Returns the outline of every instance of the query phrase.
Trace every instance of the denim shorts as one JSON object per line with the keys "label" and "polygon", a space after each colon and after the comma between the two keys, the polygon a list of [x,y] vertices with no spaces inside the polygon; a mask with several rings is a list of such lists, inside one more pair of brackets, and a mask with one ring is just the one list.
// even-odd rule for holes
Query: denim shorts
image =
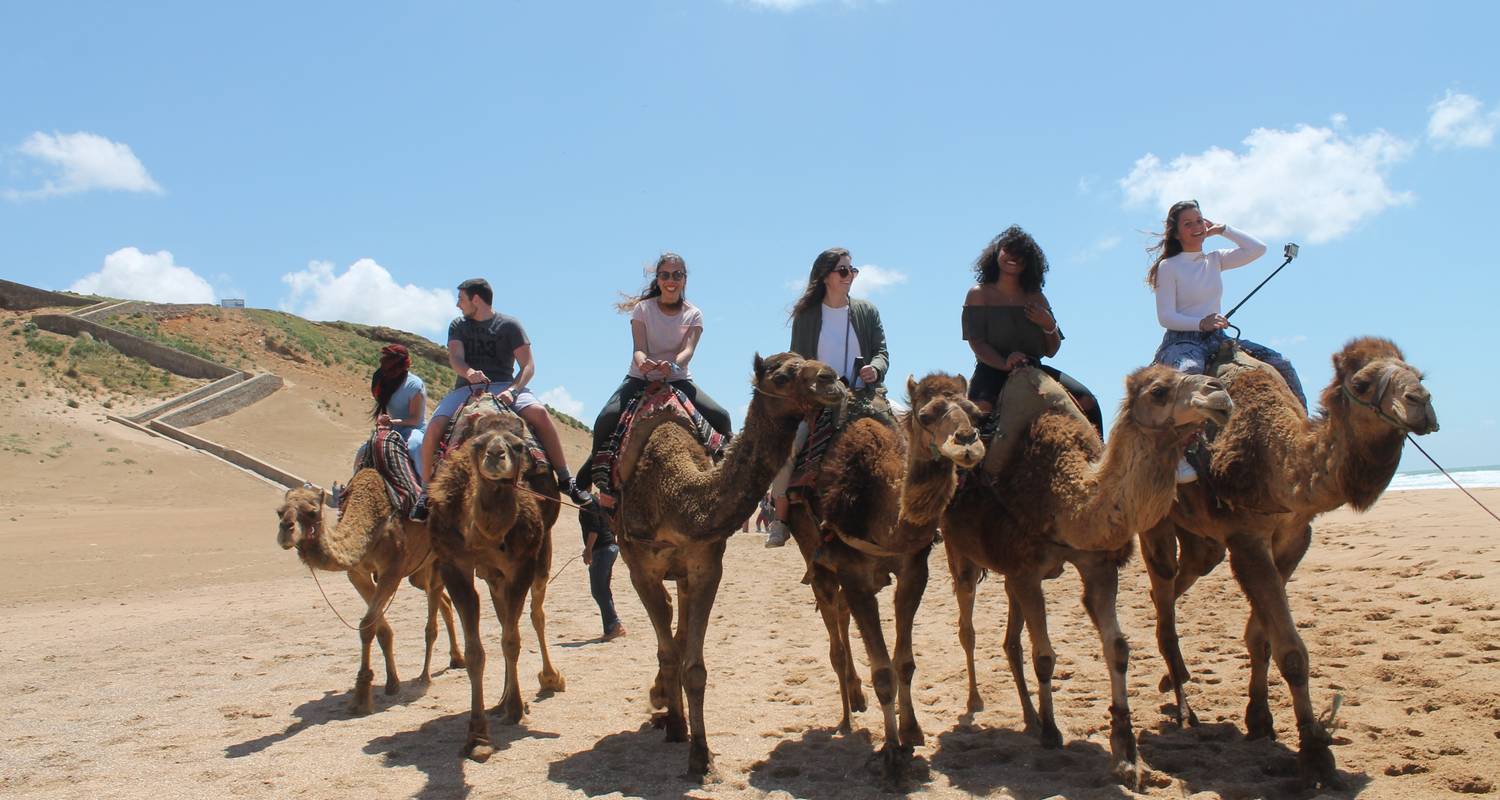
{"label": "denim shorts", "polygon": [[[481,388],[476,386],[466,386],[452,390],[442,398],[432,416],[452,418],[467,398],[468,398]],[[514,394],[513,409],[518,413],[532,406],[539,405],[539,401],[526,389],[522,389]],[[489,393],[497,396],[511,386],[511,382],[489,384],[488,389]]]}

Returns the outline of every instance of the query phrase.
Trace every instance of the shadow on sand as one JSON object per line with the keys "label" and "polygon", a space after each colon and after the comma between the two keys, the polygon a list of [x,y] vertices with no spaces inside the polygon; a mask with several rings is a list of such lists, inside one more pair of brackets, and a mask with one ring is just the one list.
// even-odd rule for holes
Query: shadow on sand
{"label": "shadow on sand", "polygon": [[1069,797],[1122,797],[1130,794],[1110,777],[1110,755],[1107,747],[1082,739],[1067,740],[1061,749],[1043,749],[1035,735],[1014,729],[982,727],[962,724],[938,735],[931,766],[956,787],[974,795],[986,795],[1002,790],[1019,800],[1038,800],[1061,793]]}
{"label": "shadow on sand", "polygon": [[466,711],[429,720],[415,729],[373,739],[362,749],[367,754],[383,756],[385,767],[414,767],[426,776],[426,784],[411,796],[428,800],[468,797],[470,789],[465,780],[465,769],[503,769],[504,754],[515,741],[531,738],[558,738],[561,734],[531,729],[524,725],[499,725],[490,711],[490,736],[495,752],[486,763],[481,764],[465,759],[463,752],[468,733],[468,715]]}
{"label": "shadow on sand", "polygon": [[[296,720],[283,731],[225,747],[225,757],[230,759],[242,757],[260,752],[277,743],[288,740],[302,731],[338,719],[349,719],[358,716],[350,710],[353,694],[352,689],[341,692],[328,691],[320,698],[303,703],[291,712]],[[383,694],[381,685],[377,684],[374,690],[375,715],[386,709],[406,705],[425,696],[429,687],[414,680],[402,682],[401,691],[394,697]]]}
{"label": "shadow on sand", "polygon": [[[1188,793],[1212,791],[1229,800],[1260,797],[1303,798],[1316,796],[1320,792],[1305,788],[1300,779],[1296,751],[1282,742],[1268,739],[1248,740],[1237,726],[1229,722],[1202,723],[1197,726],[1179,728],[1174,722],[1164,721],[1155,728],[1138,730],[1138,743],[1142,757],[1152,769],[1182,780]],[[1357,795],[1371,782],[1368,774],[1339,771],[1345,785],[1344,794]],[[1338,757],[1338,744],[1348,741],[1335,736],[1334,754]],[[1164,713],[1171,709],[1164,705]]]}
{"label": "shadow on sand", "polygon": [[904,794],[924,789],[930,778],[930,767],[926,758],[919,755],[905,761],[905,775],[894,785],[884,778],[882,757],[866,730],[858,729],[851,734],[840,734],[834,727],[820,727],[806,731],[798,739],[780,742],[766,758],[752,765],[747,779],[751,785],[765,792],[780,790],[808,800],[830,800],[886,794]]}
{"label": "shadow on sand", "polygon": [[624,731],[601,738],[589,749],[573,753],[551,763],[548,770],[548,779],[591,796],[605,795],[617,792],[650,800],[678,800],[691,791],[716,781],[713,775],[702,781],[686,775],[689,746],[685,743],[668,743],[662,730],[647,722],[635,731]]}

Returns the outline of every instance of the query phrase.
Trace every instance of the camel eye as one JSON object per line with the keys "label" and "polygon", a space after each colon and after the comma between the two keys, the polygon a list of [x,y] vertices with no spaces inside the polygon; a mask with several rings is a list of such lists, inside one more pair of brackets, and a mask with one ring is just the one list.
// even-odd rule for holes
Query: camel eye
{"label": "camel eye", "polygon": [[1369,379],[1361,378],[1356,378],[1353,382],[1353,386],[1356,392],[1362,394],[1369,390],[1371,386],[1371,382]]}
{"label": "camel eye", "polygon": [[1169,393],[1168,387],[1161,385],[1157,385],[1151,389],[1150,393],[1153,398],[1157,400],[1162,400],[1166,399]]}
{"label": "camel eye", "polygon": [[790,381],[790,377],[784,373],[778,373],[772,376],[772,382],[782,387]]}

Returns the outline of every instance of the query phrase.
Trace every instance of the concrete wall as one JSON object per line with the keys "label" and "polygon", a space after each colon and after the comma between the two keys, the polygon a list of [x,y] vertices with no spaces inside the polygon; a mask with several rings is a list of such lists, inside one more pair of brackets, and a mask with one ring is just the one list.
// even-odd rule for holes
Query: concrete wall
{"label": "concrete wall", "polygon": [[159,420],[153,420],[146,426],[149,430],[211,454],[263,477],[277,484],[290,488],[301,487],[305,480],[286,471],[236,450],[181,430]]}
{"label": "concrete wall", "polygon": [[94,304],[96,300],[75,295],[53,292],[0,279],[0,308],[15,310],[27,310],[50,307],[79,307]]}
{"label": "concrete wall", "polygon": [[241,372],[237,372],[232,375],[170,399],[158,405],[132,416],[131,420],[138,423],[145,423],[168,412],[186,405],[203,399],[223,391],[236,383],[246,380],[249,376]]}
{"label": "concrete wall", "polygon": [[73,336],[88,331],[96,340],[107,342],[121,352],[129,356],[141,359],[157,367],[188,378],[217,379],[230,376],[238,371],[158,343],[142,339],[132,334],[72,316],[57,314],[39,314],[30,318],[38,327],[53,332]]}
{"label": "concrete wall", "polygon": [[188,427],[230,414],[263,399],[278,390],[283,384],[282,378],[274,374],[264,373],[234,385],[185,407],[161,417],[161,421],[174,427]]}

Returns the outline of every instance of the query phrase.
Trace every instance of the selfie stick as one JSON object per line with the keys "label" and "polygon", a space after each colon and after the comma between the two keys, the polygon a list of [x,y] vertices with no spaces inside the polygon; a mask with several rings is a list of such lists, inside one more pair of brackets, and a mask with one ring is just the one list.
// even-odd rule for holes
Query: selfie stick
{"label": "selfie stick", "polygon": [[1285,261],[1278,267],[1225,315],[1226,320],[1232,316],[1246,302],[1268,282],[1297,256],[1299,248],[1295,243],[1287,243],[1284,248]]}

